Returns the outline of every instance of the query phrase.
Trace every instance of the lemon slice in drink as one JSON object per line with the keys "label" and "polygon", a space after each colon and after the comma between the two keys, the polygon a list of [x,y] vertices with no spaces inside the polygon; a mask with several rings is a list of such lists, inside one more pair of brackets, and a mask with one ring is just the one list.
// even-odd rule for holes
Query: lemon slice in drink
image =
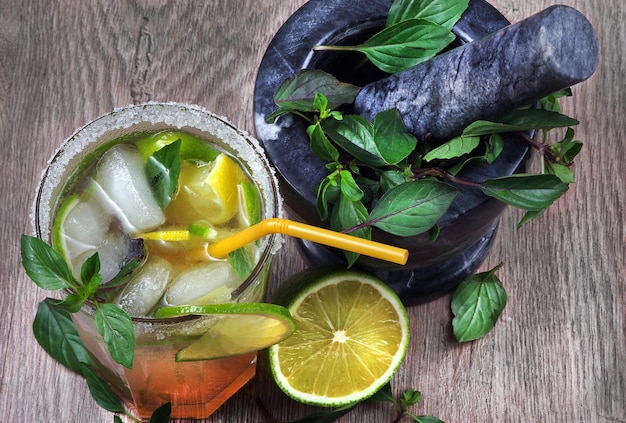
{"label": "lemon slice in drink", "polygon": [[166,210],[166,215],[171,222],[185,221],[187,222],[202,219],[212,224],[222,224],[227,222],[235,216],[238,208],[238,184],[245,179],[245,174],[236,162],[225,154],[220,153],[212,164],[198,166],[189,162],[182,162],[179,180],[179,191]]}
{"label": "lemon slice in drink", "polygon": [[156,313],[156,318],[167,318],[185,315],[199,315],[210,316],[216,320],[209,330],[193,343],[177,352],[176,361],[191,361],[215,359],[258,351],[285,339],[293,333],[295,325],[288,311],[279,305],[262,303],[229,303],[227,304],[174,306],[161,308]]}
{"label": "lemon slice in drink", "polygon": [[294,399],[307,404],[328,407],[336,407],[364,400],[376,392],[389,381],[404,359],[409,341],[409,324],[406,310],[397,295],[385,284],[374,276],[360,271],[332,268],[317,268],[306,270],[290,278],[277,292],[272,302],[285,305],[292,315],[296,323],[296,330],[293,335],[281,343],[271,346],[265,353],[273,379],[285,393]]}

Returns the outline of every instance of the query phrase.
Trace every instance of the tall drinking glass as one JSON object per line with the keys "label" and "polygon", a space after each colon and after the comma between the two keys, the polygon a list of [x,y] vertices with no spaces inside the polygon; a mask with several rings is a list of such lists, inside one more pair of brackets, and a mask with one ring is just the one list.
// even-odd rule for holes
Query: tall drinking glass
{"label": "tall drinking glass", "polygon": [[[233,175],[252,185],[260,202],[260,218],[278,217],[281,212],[281,200],[274,175],[257,141],[219,117],[198,107],[173,103],[150,103],[118,109],[93,121],[77,131],[60,147],[45,171],[37,194],[33,216],[37,236],[61,249],[75,261],[92,250],[83,237],[93,236],[89,222],[103,232],[100,252],[104,282],[115,279],[119,271],[139,251],[143,268],[135,269],[123,291],[110,299],[129,311],[134,325],[136,344],[132,368],[123,367],[113,360],[96,328],[93,304],[87,303],[73,318],[82,340],[92,357],[98,371],[125,403],[142,418],[149,417],[155,409],[167,402],[172,404],[172,418],[203,418],[211,414],[255,375],[256,352],[210,360],[176,362],[176,353],[211,329],[211,317],[190,316],[168,319],[151,318],[151,310],[162,305],[181,304],[191,300],[199,302],[259,302],[263,300],[270,274],[270,263],[281,243],[277,235],[270,235],[248,250],[251,258],[249,276],[238,279],[232,268],[224,268],[231,261],[197,257],[202,251],[202,244],[186,250],[160,239],[147,246],[128,235],[128,228],[156,230],[199,219],[220,237],[222,230],[232,234],[249,216],[240,215],[256,195],[250,195],[224,217],[203,216],[203,193],[193,192],[194,184],[211,178],[211,170],[219,166],[213,162],[206,170],[202,167],[220,153],[228,157],[230,165],[221,165],[225,170],[217,171],[212,185],[233,185]],[[152,209],[133,211],[137,198],[147,195],[133,179],[140,178],[142,172],[128,174],[132,156],[146,158],[158,148],[171,142],[173,138],[182,139],[180,154],[188,163],[182,165],[178,190],[188,190],[186,200],[171,200],[179,203],[171,212]],[[157,269],[152,273],[167,272],[169,281],[158,295],[140,292],[149,285],[134,282],[133,276],[149,266]],[[206,266],[194,271],[204,279],[199,289],[193,282],[180,282],[178,289],[170,289],[182,275],[193,273],[193,266]],[[79,220],[78,233],[72,233],[71,219]],[[217,202],[227,201],[216,187]],[[192,173],[184,177],[184,166],[190,167]],[[219,275],[213,274],[216,262],[221,268]],[[145,295],[154,299],[132,301]],[[81,198],[73,205],[71,196]],[[78,214],[78,206],[88,210]],[[133,293],[129,286],[140,286]],[[197,140],[210,146],[206,149]],[[221,205],[232,210],[232,205]]]}

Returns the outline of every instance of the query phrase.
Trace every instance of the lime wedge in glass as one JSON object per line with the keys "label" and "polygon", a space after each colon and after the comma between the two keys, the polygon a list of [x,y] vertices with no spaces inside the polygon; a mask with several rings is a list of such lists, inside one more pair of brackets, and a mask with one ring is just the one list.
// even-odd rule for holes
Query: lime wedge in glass
{"label": "lime wedge in glass", "polygon": [[280,305],[262,303],[230,303],[226,304],[200,305],[189,305],[166,307],[157,310],[156,318],[168,318],[189,315],[201,315],[215,317],[215,322],[208,331],[192,344],[178,351],[176,355],[176,361],[193,361],[214,359],[243,354],[260,350],[282,341],[291,335],[295,329],[295,324],[288,310]]}

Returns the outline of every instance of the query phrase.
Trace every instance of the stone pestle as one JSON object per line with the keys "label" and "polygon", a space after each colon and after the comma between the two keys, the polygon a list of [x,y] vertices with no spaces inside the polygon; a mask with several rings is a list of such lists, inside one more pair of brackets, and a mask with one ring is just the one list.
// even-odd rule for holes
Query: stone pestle
{"label": "stone pestle", "polygon": [[363,87],[355,100],[355,112],[372,121],[376,113],[395,107],[399,110],[409,131],[419,138],[429,135],[435,140],[443,140],[460,134],[465,127],[476,120],[492,120],[516,108],[532,104],[547,95],[585,80],[593,74],[598,62],[598,43],[592,25],[580,12],[568,6],[556,5],[476,41],[461,46],[402,72],[384,78]]}

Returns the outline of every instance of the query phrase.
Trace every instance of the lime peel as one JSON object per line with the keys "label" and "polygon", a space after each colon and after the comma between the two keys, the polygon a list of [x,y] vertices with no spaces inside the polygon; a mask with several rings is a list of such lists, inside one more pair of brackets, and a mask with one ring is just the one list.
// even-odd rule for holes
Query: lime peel
{"label": "lime peel", "polygon": [[227,303],[225,304],[197,305],[185,305],[159,308],[156,313],[156,318],[169,318],[190,315],[198,315],[214,317],[215,321],[209,330],[193,343],[177,352],[175,361],[193,361],[214,359],[254,352],[268,347],[289,337],[295,331],[295,323],[287,309],[279,305],[263,303]]}

